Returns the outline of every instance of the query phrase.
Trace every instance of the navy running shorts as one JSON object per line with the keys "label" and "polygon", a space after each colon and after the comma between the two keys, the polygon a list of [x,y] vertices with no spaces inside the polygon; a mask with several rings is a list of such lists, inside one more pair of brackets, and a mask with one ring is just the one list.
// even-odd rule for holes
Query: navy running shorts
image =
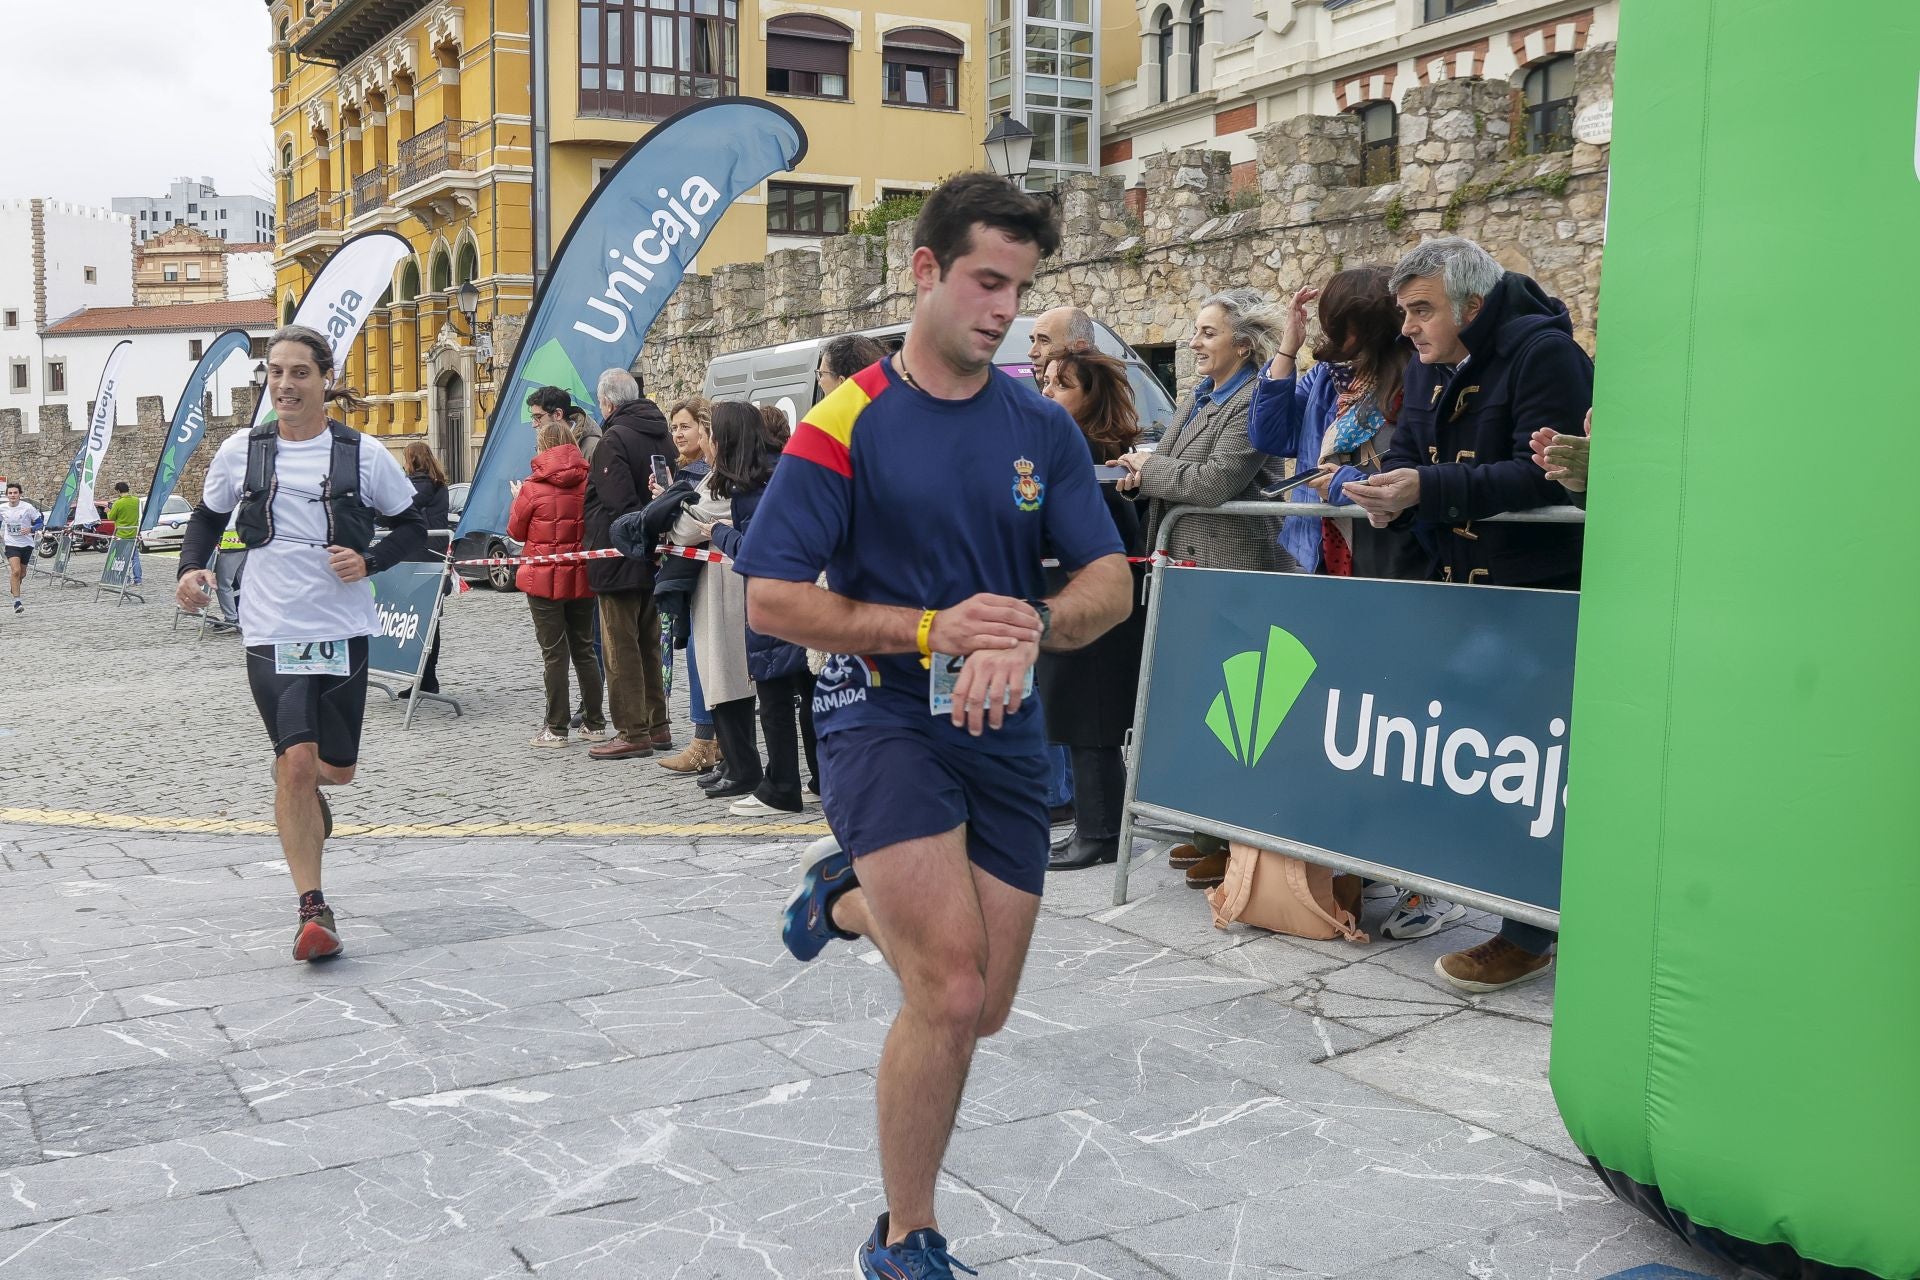
{"label": "navy running shorts", "polygon": [[25,564],[30,564],[35,549],[31,546],[17,546],[7,545],[5,549],[5,559],[16,559]]}
{"label": "navy running shorts", "polygon": [[942,746],[928,734],[909,727],[868,725],[844,729],[819,739],[823,809],[836,840],[854,858],[907,841],[937,835],[965,824],[967,856],[973,864],[1012,887],[1040,896],[1049,860],[1050,827],[1046,797],[1051,767],[1043,750],[1023,755],[999,755]]}
{"label": "navy running shorts", "polygon": [[273,645],[254,645],[246,647],[249,685],[260,716],[272,740],[276,756],[301,743],[316,743],[319,760],[338,767],[356,765],[368,683],[368,638],[354,636],[348,642],[347,676],[284,675],[277,672]]}

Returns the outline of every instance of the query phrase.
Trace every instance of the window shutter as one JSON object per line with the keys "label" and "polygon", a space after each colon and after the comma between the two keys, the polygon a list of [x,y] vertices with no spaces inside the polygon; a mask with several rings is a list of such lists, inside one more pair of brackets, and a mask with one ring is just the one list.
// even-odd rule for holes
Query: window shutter
{"label": "window shutter", "polygon": [[957,38],[929,28],[911,27],[888,32],[882,39],[886,57],[920,66],[953,68],[957,71],[963,46]]}
{"label": "window shutter", "polygon": [[769,69],[839,75],[846,76],[848,65],[848,45],[833,41],[775,33],[769,33],[767,49],[767,64]]}

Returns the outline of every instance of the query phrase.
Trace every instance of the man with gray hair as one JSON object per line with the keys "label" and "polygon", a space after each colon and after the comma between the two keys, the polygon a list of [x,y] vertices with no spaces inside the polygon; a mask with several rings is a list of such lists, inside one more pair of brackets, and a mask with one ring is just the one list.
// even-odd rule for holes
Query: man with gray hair
{"label": "man with gray hair", "polygon": [[[650,559],[619,557],[588,561],[588,581],[596,597],[614,737],[589,749],[591,759],[606,760],[649,756],[655,748],[672,746],[662,672],[658,617],[653,598],[653,568]],[[590,465],[584,508],[584,546],[588,551],[612,547],[611,527],[615,519],[647,506],[653,459],[678,456],[669,443],[669,425],[658,407],[643,395],[638,379],[626,369],[608,369],[596,383],[603,433]]]}
{"label": "man with gray hair", "polygon": [[1044,379],[1046,364],[1063,351],[1095,349],[1095,333],[1093,322],[1088,313],[1076,306],[1067,305],[1050,309],[1036,318],[1033,329],[1029,357],[1036,383]]}
{"label": "man with gray hair", "polygon": [[[1531,439],[1536,431],[1576,435],[1592,404],[1593,363],[1575,341],[1567,307],[1526,276],[1503,269],[1481,245],[1453,236],[1428,240],[1403,256],[1388,284],[1404,315],[1402,330],[1419,355],[1406,373],[1404,405],[1379,475],[1336,485],[1338,497],[1360,505],[1377,528],[1417,522],[1436,553],[1432,577],[1454,583],[1578,590],[1583,529],[1573,524],[1475,523],[1495,514],[1568,503],[1570,495],[1534,461]],[[1555,935],[1530,925],[1507,920],[1496,938],[1436,960],[1437,974],[1456,988],[1476,993],[1498,990],[1550,972]]]}

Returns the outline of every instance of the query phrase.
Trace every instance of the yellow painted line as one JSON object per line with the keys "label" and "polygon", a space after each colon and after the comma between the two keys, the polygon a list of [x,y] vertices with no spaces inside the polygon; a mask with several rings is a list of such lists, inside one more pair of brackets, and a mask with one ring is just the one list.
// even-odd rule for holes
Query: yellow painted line
{"label": "yellow painted line", "polygon": [[[561,837],[818,836],[829,834],[828,824],[821,822],[661,823],[646,824],[534,822],[517,821],[497,823],[337,824],[335,837],[353,836],[378,838]],[[121,831],[215,835],[274,835],[276,830],[272,822],[258,820],[122,814],[85,811],[0,807],[0,823],[89,828]]]}

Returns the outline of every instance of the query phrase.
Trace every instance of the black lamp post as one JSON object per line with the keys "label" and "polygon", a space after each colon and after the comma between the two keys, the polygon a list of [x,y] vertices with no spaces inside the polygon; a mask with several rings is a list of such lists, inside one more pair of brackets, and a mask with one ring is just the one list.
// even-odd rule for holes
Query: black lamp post
{"label": "black lamp post", "polygon": [[1035,135],[1030,128],[1004,111],[991,128],[983,143],[992,170],[1017,186],[1022,186],[1029,169]]}

